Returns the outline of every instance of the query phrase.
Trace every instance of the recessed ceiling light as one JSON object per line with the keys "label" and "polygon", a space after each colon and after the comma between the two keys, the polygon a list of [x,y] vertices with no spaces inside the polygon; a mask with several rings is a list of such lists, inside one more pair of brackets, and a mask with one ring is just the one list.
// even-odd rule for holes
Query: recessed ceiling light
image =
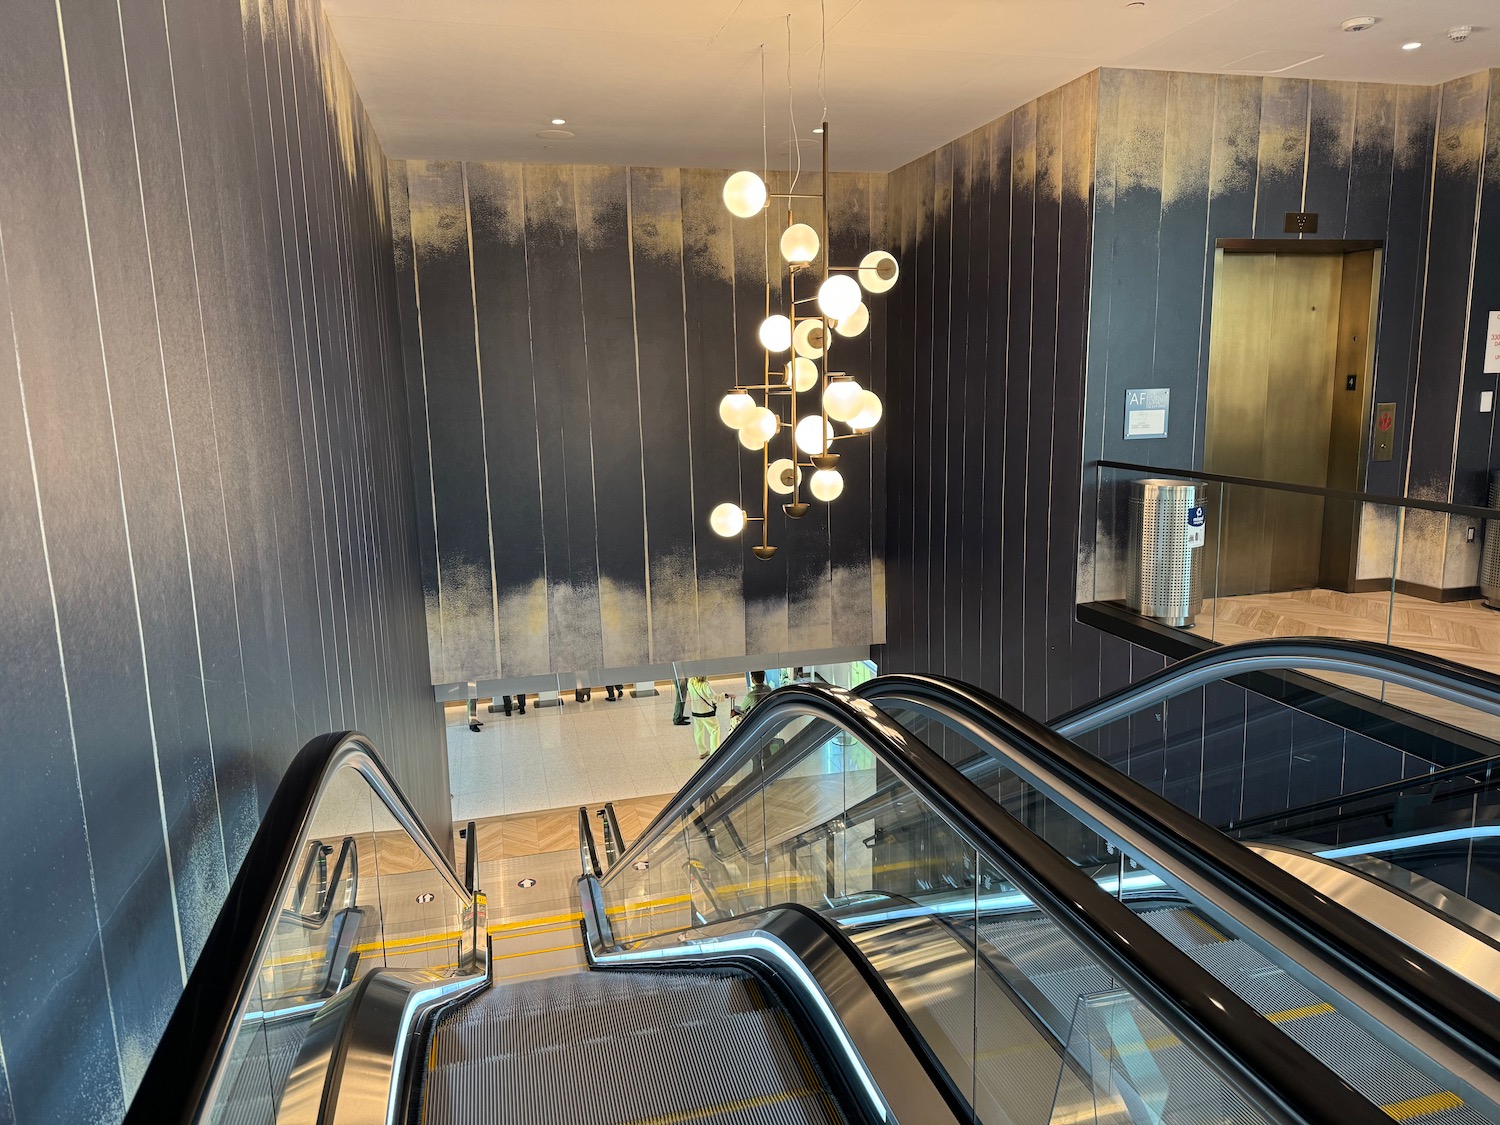
{"label": "recessed ceiling light", "polygon": [[556,126],[560,126],[566,124],[566,120],[561,118],[551,118],[551,124]]}
{"label": "recessed ceiling light", "polygon": [[813,133],[817,135],[821,135],[824,131],[822,127],[818,127],[813,129]]}
{"label": "recessed ceiling light", "polygon": [[573,138],[576,135],[570,131],[558,129],[548,129],[540,131],[535,134],[539,139],[548,140],[564,140]]}
{"label": "recessed ceiling light", "polygon": [[1417,41],[1411,41],[1413,42],[1408,42],[1402,45],[1402,49],[1406,51],[1412,51],[1418,49],[1422,46],[1422,43]]}

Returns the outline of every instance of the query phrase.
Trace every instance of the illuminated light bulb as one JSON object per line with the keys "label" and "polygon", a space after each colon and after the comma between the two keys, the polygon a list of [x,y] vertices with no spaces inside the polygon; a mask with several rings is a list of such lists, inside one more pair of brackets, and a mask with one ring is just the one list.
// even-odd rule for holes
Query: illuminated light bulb
{"label": "illuminated light bulb", "polygon": [[793,335],[793,346],[797,354],[808,359],[817,359],[823,356],[825,348],[825,334],[823,322],[817,318],[809,318],[799,322]]}
{"label": "illuminated light bulb", "polygon": [[738,430],[745,424],[756,407],[754,401],[749,394],[741,392],[730,392],[724,396],[719,406],[719,416],[726,426]]}
{"label": "illuminated light bulb", "polygon": [[825,453],[834,435],[833,427],[824,421],[820,415],[812,415],[799,421],[794,431],[795,443],[800,450],[810,456]]}
{"label": "illuminated light bulb", "polygon": [[862,432],[871,430],[881,419],[883,412],[883,405],[880,399],[873,391],[865,390],[861,396],[861,410],[848,423],[854,431]]}
{"label": "illuminated light bulb", "polygon": [[821,311],[830,318],[837,320],[850,316],[861,302],[860,286],[846,274],[835,274],[825,280],[819,288],[817,295],[817,302]]}
{"label": "illuminated light bulb", "polygon": [[723,189],[723,198],[726,206],[736,217],[749,218],[759,214],[764,208],[767,197],[767,189],[760,176],[750,171],[739,171],[730,176]]}
{"label": "illuminated light bulb", "polygon": [[834,328],[842,337],[857,337],[869,325],[869,314],[868,309],[862,301],[852,314],[836,322]]}
{"label": "illuminated light bulb", "polygon": [[803,476],[801,469],[789,458],[781,458],[771,462],[767,469],[767,484],[772,491],[780,495],[791,495],[796,484],[800,484]]}
{"label": "illuminated light bulb", "polygon": [[817,257],[820,245],[817,233],[811,226],[801,223],[790,225],[780,238],[780,248],[783,258],[790,264],[807,264]]}
{"label": "illuminated light bulb", "polygon": [[779,430],[780,420],[775,412],[765,407],[756,407],[743,427],[741,432],[752,431],[760,436],[762,445],[774,437]]}
{"label": "illuminated light bulb", "polygon": [[763,321],[758,331],[758,337],[763,347],[770,352],[784,352],[792,346],[792,329],[791,322],[785,315],[773,314]]}
{"label": "illuminated light bulb", "polygon": [[864,389],[853,379],[831,380],[823,395],[823,405],[829,418],[846,423],[858,416],[864,405]]}
{"label": "illuminated light bulb", "polygon": [[710,516],[710,523],[713,530],[718,534],[725,537],[731,537],[740,533],[744,528],[746,521],[746,513],[738,505],[726,502],[715,507]]}
{"label": "illuminated light bulb", "polygon": [[799,356],[786,365],[786,377],[787,385],[792,386],[796,392],[803,393],[813,388],[818,382],[820,375],[817,365],[811,360]]}
{"label": "illuminated light bulb", "polygon": [[873,293],[884,293],[894,286],[899,275],[899,267],[895,258],[884,250],[875,250],[867,254],[861,261],[859,271],[859,283],[866,290]]}
{"label": "illuminated light bulb", "polygon": [[844,483],[841,473],[835,469],[825,469],[814,472],[809,483],[809,490],[816,499],[826,502],[830,502],[838,498],[844,487]]}
{"label": "illuminated light bulb", "polygon": [[746,449],[753,452],[757,452],[763,449],[767,443],[766,437],[758,430],[749,425],[739,431],[739,442]]}

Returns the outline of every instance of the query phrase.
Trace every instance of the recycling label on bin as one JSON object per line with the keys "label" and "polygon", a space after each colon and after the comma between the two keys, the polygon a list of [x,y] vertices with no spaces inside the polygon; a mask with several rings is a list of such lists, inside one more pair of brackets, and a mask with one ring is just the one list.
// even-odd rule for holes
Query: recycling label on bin
{"label": "recycling label on bin", "polygon": [[1202,547],[1205,543],[1206,537],[1206,507],[1202,505],[1189,507],[1187,511],[1187,525],[1185,535],[1185,547],[1190,548]]}

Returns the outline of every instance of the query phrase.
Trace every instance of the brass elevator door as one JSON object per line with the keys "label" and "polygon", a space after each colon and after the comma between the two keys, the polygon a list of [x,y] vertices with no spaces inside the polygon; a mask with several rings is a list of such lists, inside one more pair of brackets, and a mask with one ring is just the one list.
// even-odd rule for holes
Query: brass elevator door
{"label": "brass elevator door", "polygon": [[[1338,368],[1341,294],[1345,264],[1343,254],[1243,253],[1219,255],[1212,309],[1204,466],[1207,471],[1245,477],[1323,486],[1330,482],[1330,445],[1346,446],[1332,440],[1335,395],[1346,393]],[[1219,543],[1217,572],[1205,587],[1220,596],[1302,588],[1319,585],[1324,507],[1322,498],[1226,484],[1216,519]],[[1357,457],[1360,418],[1354,417]]]}

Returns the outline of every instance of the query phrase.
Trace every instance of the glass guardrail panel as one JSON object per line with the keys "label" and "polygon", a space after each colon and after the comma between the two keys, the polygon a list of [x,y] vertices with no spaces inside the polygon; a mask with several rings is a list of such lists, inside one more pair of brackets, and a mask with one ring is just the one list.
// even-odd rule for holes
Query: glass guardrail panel
{"label": "glass guardrail panel", "polygon": [[310,1023],[327,1000],[377,968],[388,967],[449,973],[472,970],[479,933],[467,898],[427,854],[358,769],[346,765],[331,777],[317,806],[290,879],[283,888],[281,907],[262,943],[252,993],[227,1050],[205,1119],[239,1125],[273,1122],[280,1096]]}
{"label": "glass guardrail panel", "polygon": [[1203,1058],[1177,1038],[1150,1010],[1127,992],[1115,990],[1078,996],[1056,1084],[1049,1125],[1161,1125],[1165,1122],[1209,1122],[1239,1125],[1260,1125],[1273,1119],[1245,1101]]}

